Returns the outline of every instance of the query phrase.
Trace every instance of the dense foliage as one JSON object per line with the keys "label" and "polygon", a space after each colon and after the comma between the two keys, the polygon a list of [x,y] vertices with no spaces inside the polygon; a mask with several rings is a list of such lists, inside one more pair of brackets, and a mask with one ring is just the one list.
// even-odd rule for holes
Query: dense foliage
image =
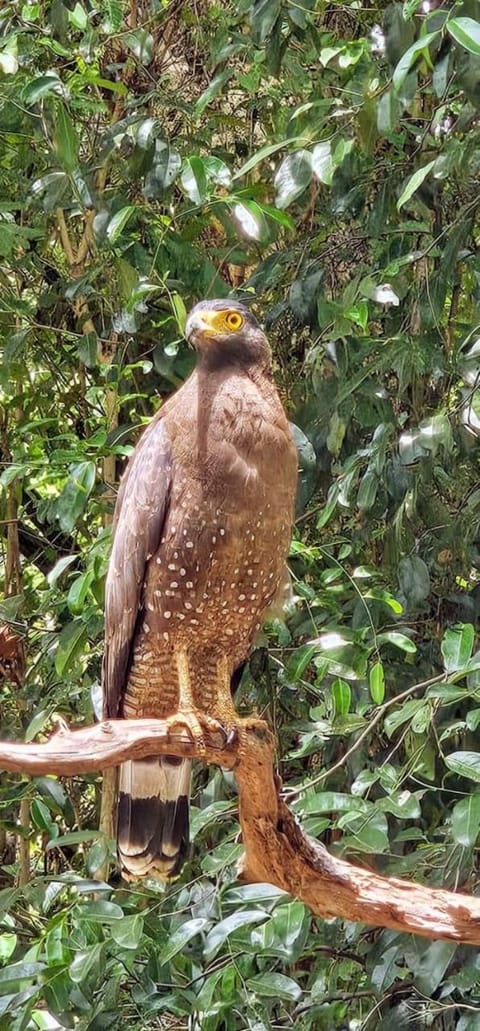
{"label": "dense foliage", "polygon": [[[340,854],[390,874],[471,891],[476,890],[480,767],[480,665],[474,637],[480,609],[480,487],[478,483],[480,262],[477,252],[480,160],[480,1],[376,4],[273,0],[238,3],[176,0],[5,0],[0,11],[0,435],[2,458],[0,517],[5,595],[0,607],[1,737],[40,738],[59,720],[91,721],[102,655],[102,596],[115,484],[140,427],[192,368],[181,330],[188,305],[204,296],[247,295],[267,325],[275,354],[276,376],[297,434],[301,465],[297,529],[290,556],[296,597],[286,621],[269,626],[238,686],[238,705],[266,713],[279,736],[279,769],[302,824]],[[237,833],[235,792],[231,776],[199,769],[194,797],[192,858],[180,881],[165,891],[154,883],[135,888],[91,880],[114,847],[98,830],[100,783],[94,776],[65,781],[4,776],[1,785],[0,1029],[214,1029],[435,1027],[468,1030],[480,1028],[480,960],[475,950],[380,930],[312,919],[305,907],[268,886],[236,886]]]}

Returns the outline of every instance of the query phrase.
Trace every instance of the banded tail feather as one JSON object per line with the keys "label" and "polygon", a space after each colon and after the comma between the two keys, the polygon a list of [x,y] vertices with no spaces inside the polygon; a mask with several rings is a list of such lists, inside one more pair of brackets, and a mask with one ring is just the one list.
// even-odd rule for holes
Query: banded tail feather
{"label": "banded tail feather", "polygon": [[168,881],[180,873],[189,846],[189,802],[191,778],[191,761],[175,757],[163,756],[125,762],[120,769],[117,835],[118,851],[124,877],[130,879],[152,876]]}

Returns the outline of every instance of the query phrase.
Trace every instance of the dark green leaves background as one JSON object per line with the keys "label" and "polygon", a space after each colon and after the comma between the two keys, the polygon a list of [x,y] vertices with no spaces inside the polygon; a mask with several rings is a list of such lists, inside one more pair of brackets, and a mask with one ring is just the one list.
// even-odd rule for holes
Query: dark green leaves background
{"label": "dark green leaves background", "polygon": [[[265,714],[279,736],[278,768],[302,825],[338,854],[393,875],[475,892],[480,821],[479,480],[480,383],[478,218],[480,159],[480,4],[476,1],[360,5],[261,0],[252,4],[54,0],[3,4],[0,13],[0,509],[5,597],[0,604],[1,737],[41,739],[60,718],[91,722],[101,666],[104,580],[115,484],[142,426],[191,369],[193,358],[181,338],[187,309],[204,296],[249,296],[272,341],[276,375],[300,448],[300,488],[291,563],[295,599],[285,620],[269,625],[241,678],[238,706]],[[96,776],[68,780],[3,777],[0,789],[0,1031],[192,1028],[213,1031],[294,1027],[309,1029],[434,1027],[472,1031],[480,1026],[479,963],[476,950],[343,923],[314,921],[303,905],[266,885],[237,886],[234,865],[240,853],[234,781],[219,770],[198,770],[193,801],[192,858],[179,882],[166,891],[153,884],[128,888],[93,880],[115,846],[97,830],[100,786]]]}

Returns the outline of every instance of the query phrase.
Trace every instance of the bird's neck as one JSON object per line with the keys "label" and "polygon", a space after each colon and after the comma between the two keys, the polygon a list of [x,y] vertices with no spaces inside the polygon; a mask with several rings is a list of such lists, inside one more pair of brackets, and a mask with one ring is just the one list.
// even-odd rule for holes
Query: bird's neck
{"label": "bird's neck", "polygon": [[248,339],[231,340],[226,343],[224,339],[218,341],[210,339],[205,347],[199,348],[197,367],[200,375],[208,376],[214,373],[245,375],[250,377],[268,375],[271,365],[271,351],[265,336],[261,331],[252,331]]}

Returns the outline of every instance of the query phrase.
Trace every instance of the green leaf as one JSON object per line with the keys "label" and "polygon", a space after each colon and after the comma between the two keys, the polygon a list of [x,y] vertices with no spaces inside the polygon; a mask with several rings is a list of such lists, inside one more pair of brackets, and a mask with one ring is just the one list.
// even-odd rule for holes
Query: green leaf
{"label": "green leaf", "polygon": [[124,35],[124,41],[131,50],[137,59],[142,65],[147,66],[150,64],[153,58],[155,43],[153,36],[141,26],[134,31]]}
{"label": "green leaf", "polygon": [[118,905],[112,902],[105,900],[98,900],[94,901],[81,902],[76,908],[75,915],[78,920],[86,920],[93,923],[108,923],[123,919],[124,915],[122,908]]}
{"label": "green leaf", "polygon": [[352,837],[352,846],[362,851],[371,852],[382,852],[389,848],[388,823],[385,814],[372,806],[368,814],[362,813],[356,813],[352,810],[345,813],[337,820],[337,827],[343,830]]}
{"label": "green leaf", "polygon": [[106,236],[110,243],[115,243],[121,234],[125,226],[137,209],[134,205],[129,205],[122,208],[110,219],[106,228]]}
{"label": "green leaf", "polygon": [[349,684],[345,681],[337,677],[332,683],[331,688],[332,699],[334,704],[334,708],[335,716],[345,715],[350,711],[351,701],[351,689]]}
{"label": "green leaf", "polygon": [[279,167],[274,178],[274,182],[276,193],[276,205],[281,209],[288,207],[299,195],[303,193],[310,183],[312,174],[312,161],[310,153],[305,150],[299,150],[286,156]]}
{"label": "green leaf", "polygon": [[406,722],[411,722],[420,710],[424,708],[424,704],[422,699],[410,699],[402,704],[399,709],[389,712],[384,721],[384,729],[390,738],[396,730]]}
{"label": "green leaf", "polygon": [[407,636],[397,631],[389,631],[379,634],[376,639],[378,645],[388,643],[410,654],[414,654],[417,650],[415,643]]}
{"label": "green leaf", "polygon": [[248,239],[257,240],[263,240],[268,238],[268,228],[263,213],[262,207],[253,201],[238,202],[233,206],[232,213],[242,234]]}
{"label": "green leaf", "polygon": [[41,794],[46,801],[51,811],[60,814],[64,812],[67,801],[67,797],[63,787],[59,780],[52,776],[47,776],[43,777],[37,777],[34,782],[36,788]]}
{"label": "green leaf", "polygon": [[337,508],[339,501],[339,486],[337,483],[333,483],[330,487],[328,492],[326,505],[325,505],[318,518],[316,524],[316,529],[322,529],[330,520]]}
{"label": "green leaf", "polygon": [[332,158],[331,140],[327,140],[315,145],[312,151],[312,169],[315,176],[323,183],[327,185],[331,185],[334,169],[334,164]]}
{"label": "green leaf", "polygon": [[415,949],[415,980],[419,990],[426,996],[430,996],[436,990],[443,979],[447,969],[452,960],[456,950],[456,944],[452,942],[435,941],[428,944],[424,952],[418,957]]}
{"label": "green leaf", "polygon": [[469,711],[466,716],[466,724],[469,730],[473,732],[477,730],[480,725],[480,708],[476,708]]}
{"label": "green leaf", "polygon": [[462,669],[467,666],[472,653],[474,643],[475,633],[473,625],[469,623],[465,624],[461,623],[447,629],[441,643],[441,649],[444,660],[444,666],[447,673],[454,673]]}
{"label": "green leaf", "polygon": [[40,100],[49,95],[55,95],[63,98],[67,98],[67,92],[63,84],[57,75],[49,74],[32,80],[24,88],[22,94],[23,103],[27,106],[31,106],[38,103]]}
{"label": "green leaf", "polygon": [[140,913],[132,916],[127,916],[113,922],[109,932],[113,940],[121,947],[131,949],[138,949],[142,938],[144,921]]}
{"label": "green leaf", "polygon": [[183,951],[186,945],[210,924],[206,918],[197,917],[186,921],[171,934],[170,934],[166,943],[160,951],[158,955],[157,960],[160,965],[164,965],[171,962],[174,957]]}
{"label": "green leaf", "polygon": [[82,363],[88,368],[94,368],[98,363],[98,338],[96,332],[91,332],[83,334],[77,345],[79,358]]}
{"label": "green leaf", "polygon": [[304,904],[298,901],[292,901],[277,906],[267,921],[260,926],[253,927],[250,933],[251,944],[255,952],[263,953],[270,957],[277,956],[284,961],[292,963],[300,956],[305,945],[309,919],[309,915]]}
{"label": "green leaf", "polygon": [[454,40],[461,46],[474,55],[480,56],[480,23],[472,18],[466,17],[459,17],[447,20],[445,27]]}
{"label": "green leaf", "polygon": [[17,935],[9,932],[0,934],[0,963],[5,964],[10,958],[15,950],[17,943]]}
{"label": "green leaf", "polygon": [[370,695],[375,704],[380,705],[384,701],[385,693],[385,682],[384,669],[381,662],[377,661],[371,668],[369,678]]}
{"label": "green leaf", "polygon": [[45,968],[45,964],[41,962],[27,962],[19,961],[0,970],[0,994],[5,994],[10,991],[18,991],[24,981],[37,981],[39,976]]}
{"label": "green leaf", "polygon": [[297,649],[290,655],[285,671],[285,677],[288,682],[293,683],[298,683],[302,678],[312,659],[317,653],[317,645],[303,645]]}
{"label": "green leaf", "polygon": [[50,811],[44,803],[37,799],[33,799],[31,805],[31,816],[35,827],[48,833],[52,833],[52,819]]}
{"label": "green leaf", "polygon": [[360,510],[368,511],[373,506],[378,492],[379,484],[379,478],[373,470],[367,470],[361,480],[357,496],[357,505]]}
{"label": "green leaf", "polygon": [[197,119],[200,118],[207,107],[218,95],[226,84],[231,78],[234,73],[233,68],[226,68],[213,77],[208,86],[197,100],[194,107],[194,115]]}
{"label": "green leaf", "polygon": [[261,996],[262,996],[294,1002],[299,1000],[303,993],[299,984],[291,978],[279,973],[271,972],[265,972],[252,977],[247,982],[247,990],[252,991]]}
{"label": "green leaf", "polygon": [[217,157],[213,156],[202,158],[208,181],[209,179],[217,185],[227,188],[231,186],[232,176],[230,168],[224,161]]}
{"label": "green leaf", "polygon": [[92,981],[96,982],[102,975],[105,965],[105,952],[106,948],[105,943],[92,944],[88,949],[79,950],[69,968],[69,975],[73,984],[82,984]]}
{"label": "green leaf", "polygon": [[445,763],[450,770],[462,777],[472,780],[477,783],[480,783],[480,753],[468,751],[458,751],[445,757]]}
{"label": "green leaf", "polygon": [[395,69],[393,76],[393,85],[398,93],[410,69],[414,63],[421,54],[428,54],[428,48],[432,42],[438,38],[440,34],[440,30],[436,30],[421,37],[412,44],[402,56]]}
{"label": "green leaf", "polygon": [[93,570],[89,570],[76,578],[73,582],[69,590],[67,597],[67,603],[70,610],[73,615],[78,615],[83,611],[84,605],[92,583],[94,579],[94,575]]}
{"label": "green leaf", "polygon": [[37,734],[41,731],[50,720],[52,709],[43,709],[36,713],[29,723],[25,732],[25,742],[27,743],[33,740]]}
{"label": "green leaf", "polygon": [[96,471],[95,463],[91,461],[79,462],[72,468],[66,484],[56,503],[56,512],[61,529],[67,532],[71,531],[84,511],[95,483]]}
{"label": "green leaf", "polygon": [[162,195],[172,184],[177,177],[180,171],[182,162],[180,155],[167,141],[161,140],[155,140],[155,152],[151,167],[146,176],[144,190],[145,195],[148,199],[152,199]]}
{"label": "green leaf", "polygon": [[397,210],[399,211],[403,207],[425,180],[435,165],[435,160],[432,160],[426,165],[415,172],[408,180],[401,193],[400,197],[397,202]]}
{"label": "green leaf", "polygon": [[276,143],[266,145],[262,147],[237,170],[233,176],[233,180],[241,178],[254,168],[259,163],[280,150],[286,148],[292,144],[297,144],[301,139],[301,137],[295,136]]}
{"label": "green leaf", "polygon": [[209,932],[204,943],[204,955],[206,960],[210,962],[231,934],[258,922],[266,920],[268,916],[264,911],[258,910],[242,910],[231,915],[217,923]]}
{"label": "green leaf", "polygon": [[295,229],[295,220],[285,212],[280,210],[272,205],[263,202],[257,206],[264,214],[284,228],[291,231]]}
{"label": "green leaf", "polygon": [[99,830],[92,829],[90,830],[75,831],[57,837],[48,842],[46,846],[47,850],[51,848],[60,848],[94,840],[104,837],[103,832]]}
{"label": "green leaf", "polygon": [[253,0],[251,11],[252,36],[258,45],[262,46],[270,35],[280,14],[281,8],[281,0]]}
{"label": "green leaf", "polygon": [[187,317],[187,311],[182,297],[177,293],[173,293],[170,299],[175,316],[179,332],[183,335],[184,334]]}
{"label": "green leaf", "polygon": [[452,812],[452,834],[455,841],[459,844],[465,847],[474,847],[480,830],[480,794],[474,793],[463,799],[454,805]]}
{"label": "green leaf", "polygon": [[82,31],[86,30],[88,23],[88,16],[83,6],[77,1],[74,8],[68,12],[68,20],[74,27]]}
{"label": "green leaf", "polygon": [[430,590],[430,578],[428,569],[424,561],[417,555],[411,555],[405,557],[400,560],[398,568],[398,575],[401,592],[405,596],[408,608],[415,609],[422,606],[428,597]]}
{"label": "green leaf", "polygon": [[223,897],[223,903],[237,906],[247,902],[250,903],[259,903],[267,905],[281,903],[289,898],[286,892],[276,886],[266,883],[253,883],[255,884],[236,885],[232,888],[228,888]]}
{"label": "green leaf", "polygon": [[55,659],[55,669],[58,675],[62,677],[73,667],[88,637],[88,631],[86,625],[79,620],[75,620],[66,624],[62,629],[58,640],[58,644]]}
{"label": "green leaf", "polygon": [[390,795],[384,798],[379,799],[375,804],[380,811],[392,814],[399,819],[404,820],[419,820],[421,817],[421,810],[418,799],[414,795],[407,791],[403,791],[394,795]]}
{"label": "green leaf", "polygon": [[364,800],[342,792],[326,791],[310,791],[305,796],[300,807],[303,812],[310,814],[320,814],[332,812],[347,812],[352,811],[357,812],[367,813],[369,808],[370,804]]}
{"label": "green leaf", "polygon": [[79,145],[77,135],[71,118],[67,109],[64,104],[60,103],[57,107],[55,120],[54,141],[55,149],[59,159],[66,171],[70,173],[75,169],[78,164],[78,151]]}
{"label": "green leaf", "polygon": [[207,191],[207,180],[204,165],[201,158],[194,156],[187,160],[181,173],[180,180],[184,189],[191,201],[198,205],[203,204],[206,199]]}

